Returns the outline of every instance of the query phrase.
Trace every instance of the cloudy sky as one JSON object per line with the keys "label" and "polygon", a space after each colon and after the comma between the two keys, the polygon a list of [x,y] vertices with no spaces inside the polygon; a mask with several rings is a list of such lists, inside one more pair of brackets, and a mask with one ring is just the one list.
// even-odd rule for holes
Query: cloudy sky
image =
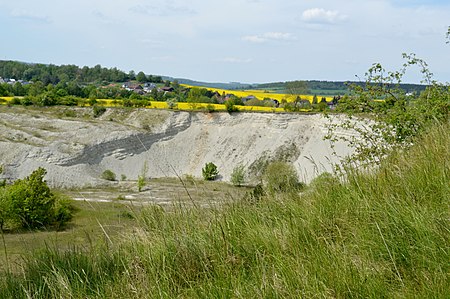
{"label": "cloudy sky", "polygon": [[[445,35],[450,24],[450,0],[224,0],[79,0],[75,1],[61,0],[0,0],[0,24],[2,40],[0,44],[0,59],[44,63],[115,67],[127,71],[133,70],[153,74],[181,77],[210,82],[226,82],[235,81],[252,83],[294,80],[355,80],[355,75],[362,76],[372,63],[380,62],[389,70],[397,70],[402,64],[401,52],[414,53],[427,61],[437,80],[444,82],[450,81],[450,45],[445,43]],[[413,69],[405,80],[412,83],[421,81],[417,69]]]}

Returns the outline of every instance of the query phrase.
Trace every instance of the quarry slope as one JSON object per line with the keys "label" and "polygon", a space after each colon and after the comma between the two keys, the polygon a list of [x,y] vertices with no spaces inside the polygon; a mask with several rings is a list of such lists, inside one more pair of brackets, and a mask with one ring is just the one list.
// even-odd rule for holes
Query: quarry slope
{"label": "quarry slope", "polygon": [[[186,175],[201,177],[201,170],[207,162],[215,162],[220,172],[220,180],[228,181],[233,168],[241,164],[250,172],[255,174],[266,160],[280,159],[293,163],[301,180],[307,182],[322,172],[331,171],[333,163],[338,161],[333,155],[329,142],[322,140],[327,131],[325,126],[328,120],[320,114],[220,113],[169,111],[145,109],[129,109],[109,108],[100,118],[93,118],[91,108],[74,108],[62,107],[44,108],[0,107],[0,165],[4,166],[0,178],[13,179],[22,178],[38,167],[44,167],[48,172],[46,179],[53,187],[73,187],[94,186],[107,183],[100,178],[103,171],[110,168],[119,178],[123,175],[132,181],[144,172],[147,177],[170,177]],[[348,154],[351,150],[339,143],[337,149],[340,155]]]}

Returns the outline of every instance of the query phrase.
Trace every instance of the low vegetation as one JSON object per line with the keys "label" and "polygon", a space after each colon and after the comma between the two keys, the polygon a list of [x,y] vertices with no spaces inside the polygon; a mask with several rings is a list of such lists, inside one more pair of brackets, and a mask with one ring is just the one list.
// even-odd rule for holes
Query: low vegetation
{"label": "low vegetation", "polygon": [[50,247],[26,260],[23,274],[6,274],[0,283],[0,296],[45,298],[66,296],[103,298],[147,297],[232,297],[238,294],[243,297],[312,297],[317,296],[378,298],[383,297],[397,297],[444,298],[449,296],[448,279],[450,253],[448,247],[450,240],[448,217],[449,213],[450,182],[449,123],[436,125],[416,140],[415,145],[406,151],[394,152],[374,173],[349,172],[346,181],[321,177],[302,193],[278,193],[261,197],[259,201],[235,201],[219,209],[179,208],[169,212],[157,206],[147,207],[139,218],[140,228],[133,236],[111,247],[94,248],[89,252],[76,248],[68,251],[59,251]]}
{"label": "low vegetation", "polygon": [[115,181],[116,179],[116,174],[112,171],[108,169],[104,171],[103,171],[101,175],[101,178],[105,180],[111,181]]}
{"label": "low vegetation", "polygon": [[[111,242],[107,234],[104,242],[88,248],[76,247],[66,250],[50,247],[30,254],[24,261],[20,271],[6,271],[0,279],[0,298],[51,298],[55,297],[94,298],[235,298],[270,298],[274,297],[299,298],[326,297],[339,298],[449,298],[450,242],[450,153],[449,86],[431,82],[422,95],[414,99],[391,87],[403,72],[390,74],[387,78],[382,67],[376,64],[368,71],[368,86],[355,88],[355,95],[343,102],[342,111],[368,120],[373,126],[360,129],[354,126],[330,127],[331,136],[335,129],[355,129],[373,143],[367,148],[360,142],[356,156],[344,162],[340,172],[321,175],[307,186],[300,183],[291,165],[285,161],[263,161],[254,167],[262,182],[245,196],[217,205],[213,204],[206,206],[176,204],[170,208],[157,205],[149,205],[136,214],[136,228],[120,241]],[[201,170],[205,180],[213,180],[219,173],[215,164],[210,162]],[[421,60],[409,55],[407,65],[419,64],[425,66]],[[367,161],[376,163],[377,167],[360,167]],[[236,168],[235,177],[240,178],[242,168]],[[429,75],[424,67],[422,74]]]}
{"label": "low vegetation", "polygon": [[212,181],[210,180],[215,180],[219,174],[218,168],[217,167],[214,163],[210,162],[205,164],[204,168],[202,168],[202,175],[205,180]]}
{"label": "low vegetation", "polygon": [[72,213],[70,206],[66,201],[55,196],[44,180],[46,170],[42,168],[38,168],[26,178],[16,181],[11,185],[5,185],[0,188],[0,229],[3,233],[4,229],[13,230],[19,228],[30,229],[43,228],[51,226],[61,227],[71,219]]}
{"label": "low vegetation", "polygon": [[236,186],[240,186],[245,183],[246,176],[246,172],[244,166],[242,165],[237,165],[233,170],[230,176],[230,180],[233,185]]}

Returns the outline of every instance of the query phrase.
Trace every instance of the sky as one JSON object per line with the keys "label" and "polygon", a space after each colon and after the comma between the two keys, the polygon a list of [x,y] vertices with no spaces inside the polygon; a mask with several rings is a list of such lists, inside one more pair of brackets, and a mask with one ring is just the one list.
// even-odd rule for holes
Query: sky
{"label": "sky", "polygon": [[[210,82],[234,82],[257,83],[302,80],[346,81],[361,78],[373,63],[380,63],[389,71],[398,70],[403,63],[402,53],[414,53],[427,62],[436,79],[441,82],[450,82],[450,44],[446,44],[446,34],[450,21],[450,0],[214,0],[79,0],[75,1],[61,0],[0,0],[0,26],[1,30],[0,59],[49,64],[74,64],[80,66],[94,66],[98,64],[109,68],[116,67],[127,72],[131,70],[148,74],[161,75]],[[421,79],[419,68],[413,68],[405,75],[404,82],[419,83]]]}

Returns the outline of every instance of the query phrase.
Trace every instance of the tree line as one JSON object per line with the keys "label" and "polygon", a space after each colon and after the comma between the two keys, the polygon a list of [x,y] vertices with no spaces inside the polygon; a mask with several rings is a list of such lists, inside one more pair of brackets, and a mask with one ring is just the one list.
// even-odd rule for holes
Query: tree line
{"label": "tree line", "polygon": [[74,65],[68,65],[38,64],[26,63],[14,61],[6,61],[0,60],[0,77],[7,78],[13,78],[17,80],[34,81],[41,81],[44,85],[53,84],[55,85],[61,82],[65,83],[72,82],[87,84],[88,83],[94,83],[98,84],[116,82],[123,82],[131,80],[138,80],[142,82],[146,82],[163,83],[162,76],[148,75],[141,71],[137,75],[133,70],[127,73],[116,68],[108,68],[97,65],[93,67],[86,66],[82,67]]}

